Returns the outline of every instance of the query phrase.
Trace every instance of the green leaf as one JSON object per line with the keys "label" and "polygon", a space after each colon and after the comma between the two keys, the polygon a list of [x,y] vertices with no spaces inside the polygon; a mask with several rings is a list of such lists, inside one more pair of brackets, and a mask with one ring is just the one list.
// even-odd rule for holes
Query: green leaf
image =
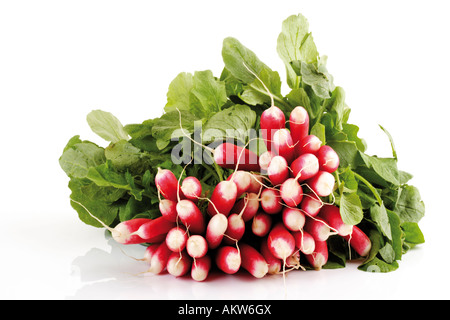
{"label": "green leaf", "polygon": [[393,139],[391,135],[383,126],[379,125],[379,126],[385,133],[387,135],[390,142],[393,156],[394,159],[397,159],[397,154]]}
{"label": "green leaf", "polygon": [[95,167],[105,162],[104,149],[93,143],[87,141],[79,142],[80,140],[72,137],[59,160],[60,165],[69,178],[75,178],[82,179],[86,177],[90,167]]}
{"label": "green leaf", "polygon": [[115,143],[121,140],[128,140],[129,138],[123,126],[117,118],[113,115],[111,113],[100,110],[94,110],[87,115],[87,121],[92,131],[107,141]]}
{"label": "green leaf", "polygon": [[418,223],[425,214],[425,205],[421,198],[419,190],[415,187],[410,185],[405,185],[400,188],[400,194],[394,211],[398,213],[401,223],[407,222],[411,222]]}
{"label": "green leaf", "polygon": [[190,106],[189,99],[191,91],[193,87],[193,76],[191,73],[181,72],[172,81],[169,86],[167,94],[167,102],[164,108],[165,112],[170,112],[178,110],[189,110]]}
{"label": "green leaf", "polygon": [[384,205],[374,204],[375,205],[371,207],[370,212],[371,219],[376,223],[384,235],[390,240],[392,240],[392,236],[391,227],[386,209]]}
{"label": "green leaf", "polygon": [[398,180],[399,174],[397,166],[397,160],[393,158],[380,158],[376,156],[370,156],[362,152],[359,152],[361,158],[365,165],[370,171],[366,173],[374,173],[379,176],[379,178],[396,186],[400,185]]}
{"label": "green leaf", "polygon": [[405,235],[405,241],[409,243],[416,244],[421,244],[425,242],[425,240],[424,236],[417,223],[411,222],[404,222],[404,223],[400,225]]}
{"label": "green leaf", "polygon": [[345,113],[345,93],[342,88],[338,86],[333,91],[330,99],[326,101],[325,107],[328,112],[333,116],[334,123],[334,127],[342,131],[344,121],[343,121]]}
{"label": "green leaf", "polygon": [[149,156],[133,145],[129,141],[122,140],[118,142],[109,146],[105,149],[105,153],[106,159],[108,159],[117,170],[124,172],[129,170],[135,174],[142,174],[148,169],[149,165]]}
{"label": "green leaf", "polygon": [[307,111],[310,116],[313,112],[312,109],[309,96],[308,95],[304,88],[295,88],[297,89],[292,89],[285,97],[291,108],[289,111],[292,111],[296,106],[300,106],[304,107]]}
{"label": "green leaf", "polygon": [[345,223],[351,225],[355,225],[359,224],[362,220],[364,215],[362,209],[362,205],[358,195],[355,193],[344,193],[340,196],[340,211],[342,219]]}
{"label": "green leaf", "polygon": [[297,72],[297,75],[301,76],[302,82],[310,86],[315,94],[319,97],[325,99],[331,98],[331,94],[335,88],[332,77],[329,73],[324,70],[320,72],[316,65],[311,63],[307,63],[303,61],[292,61],[291,64],[293,70]]}
{"label": "green leaf", "polygon": [[340,161],[340,166],[346,168],[344,167],[356,168],[360,164],[360,160],[356,143],[353,141],[327,141],[327,144],[335,150],[339,157]]}
{"label": "green leaf", "polygon": [[394,212],[390,210],[386,209],[387,215],[388,213],[389,223],[391,228],[392,240],[391,244],[395,254],[395,260],[400,260],[402,256],[402,238],[403,234],[400,225],[400,220],[397,214]]}
{"label": "green leaf", "polygon": [[256,105],[269,104],[270,106],[271,101],[271,97],[261,82],[262,81],[265,85],[271,94],[282,100],[281,91],[281,81],[278,73],[274,71],[267,69],[262,69],[259,75],[259,79],[256,79],[248,85],[244,86],[244,90],[239,96],[242,100],[248,104],[252,105]]}

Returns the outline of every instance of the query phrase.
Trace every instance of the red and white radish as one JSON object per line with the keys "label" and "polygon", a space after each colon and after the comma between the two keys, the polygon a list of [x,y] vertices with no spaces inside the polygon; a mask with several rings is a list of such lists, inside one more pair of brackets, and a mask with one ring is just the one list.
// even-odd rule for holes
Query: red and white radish
{"label": "red and white radish", "polygon": [[227,181],[231,181],[235,183],[237,188],[237,190],[236,199],[240,198],[249,188],[251,183],[251,177],[249,172],[241,170],[237,170],[232,173],[227,179]]}
{"label": "red and white radish", "polygon": [[245,197],[238,200],[232,210],[232,211],[237,213],[241,215],[242,219],[246,222],[252,219],[258,211],[259,207],[260,207],[259,198],[258,194],[252,193],[248,193]]}
{"label": "red and white radish", "polygon": [[186,229],[183,226],[179,225],[181,226],[176,226],[169,230],[166,236],[165,240],[166,244],[171,251],[176,252],[180,252],[184,250],[185,249],[188,237]]}
{"label": "red and white radish", "polygon": [[294,160],[295,156],[295,146],[292,138],[290,133],[288,129],[283,128],[276,131],[275,132],[272,137],[273,141],[272,145],[273,147],[272,151],[276,154],[284,157],[289,164]]}
{"label": "red and white radish", "polygon": [[145,261],[150,264],[151,260],[152,257],[158,248],[160,244],[161,243],[153,243],[149,245],[148,245],[144,253],[143,259],[141,260]]}
{"label": "red and white radish", "polygon": [[192,263],[192,259],[189,256],[185,251],[178,253],[174,252],[170,255],[168,259],[166,268],[168,273],[176,277],[180,277],[186,275],[189,271],[191,267]]}
{"label": "red and white radish", "polygon": [[341,236],[346,236],[351,234],[353,230],[353,225],[345,224],[341,216],[339,207],[332,205],[324,205],[320,211],[319,216],[321,218],[335,231]]}
{"label": "red and white radish", "polygon": [[250,185],[247,191],[248,193],[252,193],[259,194],[261,191],[263,187],[263,177],[260,175],[250,173],[251,181]]}
{"label": "red and white radish", "polygon": [[219,166],[223,168],[240,170],[251,171],[259,171],[258,155],[252,151],[246,148],[230,143],[225,142],[221,144],[213,150],[214,156],[214,160]]}
{"label": "red and white radish", "polygon": [[145,240],[135,233],[142,225],[151,221],[151,219],[141,218],[136,218],[138,219],[133,219],[121,222],[114,227],[115,228],[111,230],[111,234],[114,240],[122,244],[136,244],[145,243]]}
{"label": "red and white radish", "polygon": [[296,152],[299,156],[300,155],[307,153],[316,154],[314,153],[318,152],[322,145],[322,142],[317,136],[313,135],[308,135],[301,140],[299,142],[296,146]]}
{"label": "red and white radish", "polygon": [[302,229],[303,229],[305,222],[306,219],[304,214],[299,210],[300,209],[287,207],[283,209],[282,216],[282,220],[284,225],[288,230],[293,231],[298,231]]}
{"label": "red and white radish", "polygon": [[155,274],[159,274],[164,271],[167,265],[168,260],[170,256],[173,252],[168,248],[165,242],[162,242],[152,256],[150,263],[150,267],[148,271]]}
{"label": "red and white radish", "polygon": [[275,132],[279,129],[285,128],[285,124],[286,120],[283,111],[279,108],[273,105],[271,107],[263,111],[261,115],[260,122],[261,134],[265,143],[267,147],[267,150],[271,151],[273,148],[273,136]]}
{"label": "red and white radish", "polygon": [[309,116],[307,110],[301,106],[296,106],[292,111],[290,115],[289,122],[290,130],[291,134],[294,144],[298,144],[302,139],[308,135],[309,131]]}
{"label": "red and white radish", "polygon": [[226,216],[220,213],[210,218],[206,230],[206,240],[210,249],[214,249],[218,247],[221,243],[228,226],[228,220]]}
{"label": "red and white radish", "polygon": [[289,177],[289,168],[288,163],[285,158],[279,155],[278,155],[274,157],[273,157],[268,167],[267,172],[269,179],[274,186],[280,185],[282,183]]}
{"label": "red and white radish", "polygon": [[323,197],[329,196],[333,191],[335,186],[335,180],[334,176],[330,173],[326,171],[319,171],[316,175],[307,181],[308,186],[310,187],[312,191],[316,193],[318,196]]}
{"label": "red and white radish", "polygon": [[252,226],[251,226],[253,234],[257,235],[255,236],[263,237],[268,234],[271,228],[272,224],[272,219],[270,215],[264,212],[260,211],[254,216],[252,223]]}
{"label": "red and white radish", "polygon": [[291,233],[286,229],[282,223],[278,223],[273,227],[268,236],[267,243],[269,249],[275,257],[280,259],[284,261],[291,255],[292,255],[295,249],[295,240]]}
{"label": "red and white radish", "polygon": [[211,258],[207,255],[197,259],[192,263],[191,270],[191,275],[192,279],[199,282],[204,281],[206,280],[209,274],[211,267]]}
{"label": "red and white radish", "polygon": [[240,268],[241,264],[241,257],[240,253],[236,247],[230,246],[222,246],[217,249],[216,254],[215,261],[218,268],[222,271],[228,274],[233,274],[237,272]]}
{"label": "red and white radish", "polygon": [[282,263],[281,259],[275,257],[269,249],[267,245],[267,238],[263,238],[261,242],[260,247],[260,251],[262,255],[266,261],[268,265],[268,273],[271,274],[278,274],[282,269]]}
{"label": "red and white radish", "polygon": [[262,254],[255,249],[251,246],[245,243],[241,243],[239,246],[241,257],[241,266],[246,270],[252,275],[257,278],[261,278],[265,276],[269,271],[268,264]]}
{"label": "red and white radish", "polygon": [[327,263],[328,259],[328,246],[326,241],[315,241],[315,248],[313,253],[309,255],[305,255],[307,260],[312,267],[316,270],[320,270]]}
{"label": "red and white radish", "polygon": [[260,155],[259,158],[259,164],[261,172],[267,172],[269,165],[271,161],[276,155],[274,152],[270,151],[266,151]]}
{"label": "red and white radish", "polygon": [[172,222],[176,222],[177,220],[178,215],[176,209],[176,207],[177,201],[173,201],[168,199],[162,199],[159,203],[159,208],[160,212],[165,219]]}
{"label": "red and white radish", "polygon": [[307,233],[308,233],[317,241],[326,241],[329,237],[331,232],[330,228],[326,223],[326,222],[319,218],[307,218],[305,222],[304,229]]}
{"label": "red and white radish", "polygon": [[296,251],[294,251],[292,255],[289,256],[286,260],[286,267],[294,268],[298,268],[300,265],[300,253],[297,249]]}
{"label": "red and white radish", "polygon": [[226,231],[225,234],[224,242],[227,244],[232,244],[236,242],[237,241],[241,240],[245,232],[245,223],[243,219],[239,214],[233,213],[228,216],[228,226]]}
{"label": "red and white radish", "polygon": [[279,190],[271,188],[266,188],[261,192],[260,199],[260,205],[264,212],[268,213],[269,214],[275,214],[281,212],[283,208],[281,196]]}
{"label": "red and white radish", "polygon": [[320,210],[324,204],[320,198],[314,193],[310,193],[304,194],[303,200],[302,201],[300,205],[300,209],[306,214],[311,217],[313,217],[317,216],[320,211]]}
{"label": "red and white radish", "polygon": [[178,180],[171,170],[158,168],[158,171],[155,177],[155,183],[158,190],[166,200],[167,199],[177,202],[180,196],[180,189]]}
{"label": "red and white radish", "polygon": [[201,235],[192,235],[187,239],[186,246],[186,250],[189,256],[193,258],[200,258],[204,256],[205,256],[208,251],[208,244],[205,238]]}
{"label": "red and white radish", "polygon": [[284,181],[281,185],[280,190],[280,195],[285,204],[290,207],[296,207],[301,203],[303,196],[303,191],[301,186],[297,180],[293,178],[288,178],[288,179]]}
{"label": "red and white radish", "polygon": [[372,245],[370,238],[358,227],[357,226],[353,226],[353,230],[351,234],[344,237],[349,242],[351,246],[359,255],[363,257],[367,256],[370,252]]}
{"label": "red and white radish", "polygon": [[310,153],[305,153],[296,158],[291,164],[290,169],[291,167],[293,177],[299,181],[303,181],[311,178],[315,176],[319,171],[319,164],[318,160],[316,156]]}
{"label": "red and white radish", "polygon": [[324,171],[328,171],[326,172],[332,173],[337,170],[339,166],[340,160],[338,155],[335,150],[331,147],[327,145],[324,145],[320,147],[316,154],[319,162],[319,170]]}
{"label": "red and white radish", "polygon": [[169,230],[176,226],[176,223],[169,221],[162,216],[151,220],[141,225],[139,228],[134,234],[147,241],[143,242],[155,242],[150,240],[161,235],[166,235]]}
{"label": "red and white radish", "polygon": [[205,231],[206,225],[205,219],[203,215],[195,203],[190,200],[185,199],[178,202],[176,206],[177,213],[179,218],[183,224],[187,227],[190,233],[195,234],[201,234]]}
{"label": "red and white radish", "polygon": [[303,230],[301,231],[292,232],[293,237],[294,235],[295,242],[295,246],[303,253],[307,255],[313,253],[315,248],[315,241],[313,237],[307,232]]}
{"label": "red and white radish", "polygon": [[190,176],[185,178],[182,182],[181,186],[181,190],[186,199],[196,202],[197,202],[200,197],[201,197],[202,191],[202,186],[200,181],[196,177]]}
{"label": "red and white radish", "polygon": [[237,187],[235,183],[231,181],[220,181],[216,186],[213,191],[210,201],[207,208],[207,211],[211,217],[212,216],[218,213],[221,213],[228,216],[236,201],[237,193]]}

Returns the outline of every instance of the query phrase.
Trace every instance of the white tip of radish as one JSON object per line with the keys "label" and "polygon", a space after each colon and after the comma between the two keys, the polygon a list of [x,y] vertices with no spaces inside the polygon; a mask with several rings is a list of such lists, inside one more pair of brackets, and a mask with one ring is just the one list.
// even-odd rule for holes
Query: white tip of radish
{"label": "white tip of radish", "polygon": [[240,268],[241,264],[241,258],[239,252],[235,252],[237,253],[231,253],[227,255],[226,259],[226,263],[230,269],[234,270],[238,270]]}
{"label": "white tip of radish", "polygon": [[284,116],[284,115],[280,108],[279,108],[275,106],[271,106],[271,107],[265,110],[264,112],[271,117],[276,120],[282,119]]}
{"label": "white tip of radish", "polygon": [[198,281],[200,282],[205,280],[208,276],[209,272],[209,270],[200,268],[194,268],[196,269],[192,269],[191,276],[193,280]]}
{"label": "white tip of radish", "polygon": [[254,268],[252,275],[257,278],[263,278],[269,271],[269,265],[264,261],[259,261],[255,263]]}
{"label": "white tip of radish", "polygon": [[112,231],[112,236],[115,241],[122,244],[127,242],[127,241],[131,236],[131,234],[128,228],[125,224],[119,223]]}
{"label": "white tip of radish", "polygon": [[343,224],[339,229],[338,231],[340,236],[346,236],[352,234],[353,230],[353,225]]}
{"label": "white tip of radish", "polygon": [[272,246],[275,250],[276,256],[283,260],[288,258],[292,253],[293,249],[290,243],[286,241],[281,237],[277,238],[272,241]]}
{"label": "white tip of radish", "polygon": [[302,106],[297,106],[297,107],[293,109],[290,116],[291,120],[292,121],[293,121],[297,124],[302,124],[307,120],[309,116],[305,108],[301,107]]}
{"label": "white tip of radish", "polygon": [[229,200],[235,199],[237,192],[237,187],[235,183],[231,181],[223,181],[222,183],[221,194],[224,199],[228,201]]}

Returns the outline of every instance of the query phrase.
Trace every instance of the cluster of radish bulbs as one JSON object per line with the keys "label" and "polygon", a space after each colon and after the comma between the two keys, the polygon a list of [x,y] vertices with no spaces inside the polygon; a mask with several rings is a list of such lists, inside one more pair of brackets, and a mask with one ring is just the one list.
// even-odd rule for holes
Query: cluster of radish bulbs
{"label": "cluster of radish bulbs", "polygon": [[[288,130],[284,113],[276,105],[264,110],[259,124],[268,150],[258,157],[247,148],[224,142],[214,150],[214,160],[219,166],[235,169],[227,179],[218,183],[209,197],[202,197],[202,186],[198,178],[189,175],[181,181],[168,169],[159,169],[154,181],[161,196],[159,207],[162,216],[155,219],[134,219],[122,222],[112,230],[112,237],[121,244],[149,243],[144,258],[149,264],[149,272],[159,274],[165,271],[177,277],[189,274],[195,281],[204,281],[214,267],[228,274],[234,274],[242,268],[258,279],[270,274],[277,274],[305,267],[300,264],[301,254],[312,269],[320,270],[328,261],[327,240],[332,233],[344,237],[355,251],[361,256],[366,256],[370,251],[371,243],[368,237],[356,226],[344,224],[339,208],[331,202],[326,202],[322,198],[331,198],[335,187],[335,178],[333,173],[339,167],[339,157],[331,147],[322,144],[319,138],[309,133],[309,115],[303,107],[298,106],[290,114]],[[206,212],[200,210],[198,201],[208,201]]]}

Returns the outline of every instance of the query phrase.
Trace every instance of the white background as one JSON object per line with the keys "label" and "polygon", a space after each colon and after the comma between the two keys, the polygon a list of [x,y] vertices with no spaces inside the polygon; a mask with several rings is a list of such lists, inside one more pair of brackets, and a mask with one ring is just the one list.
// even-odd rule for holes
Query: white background
{"label": "white background", "polygon": [[[5,299],[255,299],[449,299],[450,278],[447,269],[450,263],[448,248],[449,200],[449,85],[450,63],[448,1],[235,1],[0,1],[0,194],[1,198],[0,213],[0,298]],[[357,264],[350,263],[346,269],[288,273],[285,288],[282,278],[277,276],[256,280],[248,276],[217,276],[205,283],[147,274],[145,263],[131,259],[142,255],[143,247],[121,247],[106,238],[103,230],[83,225],[69,205],[68,179],[57,162],[68,139],[75,134],[104,146],[104,142],[90,131],[84,118],[91,109],[102,109],[113,113],[125,124],[140,122],[160,115],[165,104],[168,85],[178,73],[210,69],[218,77],[223,67],[221,56],[222,39],[228,36],[236,37],[285,79],[284,67],[276,52],[276,41],[284,18],[302,12],[308,18],[319,53],[328,55],[328,68],[336,83],[345,89],[347,103],[352,109],[350,122],[360,125],[360,135],[368,142],[368,153],[389,156],[390,148],[387,138],[378,127],[380,123],[391,132],[397,147],[400,168],[414,174],[413,184],[418,187],[426,204],[426,216],[420,223],[427,242],[405,255],[397,271],[387,274],[372,274],[356,270]]]}

